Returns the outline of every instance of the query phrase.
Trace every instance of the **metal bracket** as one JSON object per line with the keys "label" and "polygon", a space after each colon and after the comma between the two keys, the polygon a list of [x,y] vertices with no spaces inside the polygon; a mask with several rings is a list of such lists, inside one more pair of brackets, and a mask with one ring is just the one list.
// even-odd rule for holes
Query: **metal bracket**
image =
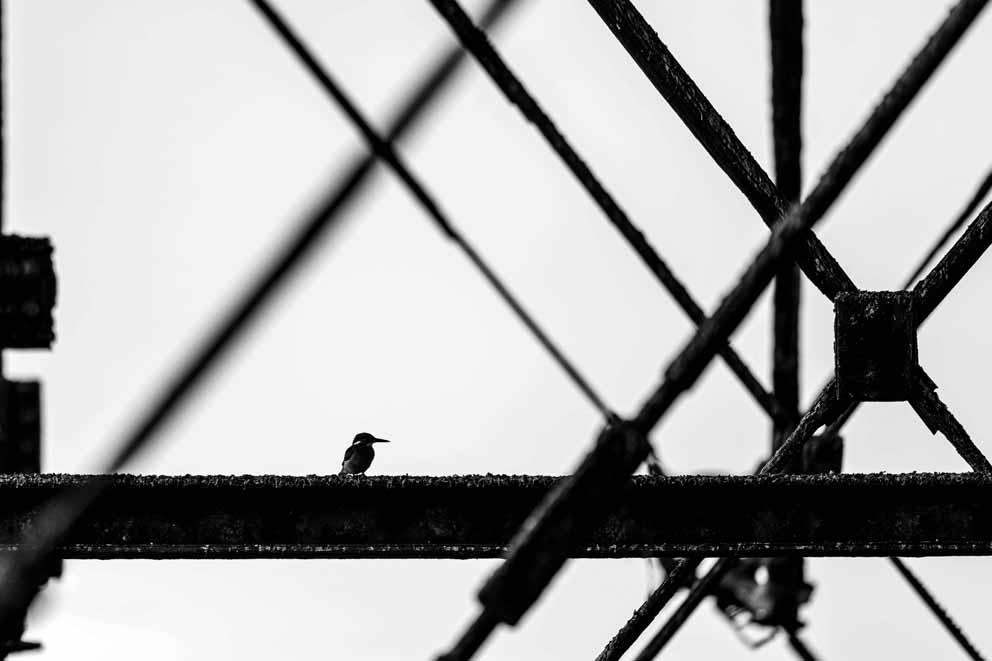
{"label": "metal bracket", "polygon": [[54,340],[54,325],[52,312],[56,301],[56,279],[52,257],[53,249],[49,238],[24,237],[15,235],[0,236],[0,348],[50,348]]}
{"label": "metal bracket", "polygon": [[840,396],[858,401],[907,401],[912,394],[918,368],[918,353],[916,327],[913,311],[913,293],[906,291],[858,291],[841,293],[835,300],[835,361],[837,383]]}
{"label": "metal bracket", "polygon": [[40,382],[19,382],[0,379],[0,473],[39,473],[41,469],[41,403]]}

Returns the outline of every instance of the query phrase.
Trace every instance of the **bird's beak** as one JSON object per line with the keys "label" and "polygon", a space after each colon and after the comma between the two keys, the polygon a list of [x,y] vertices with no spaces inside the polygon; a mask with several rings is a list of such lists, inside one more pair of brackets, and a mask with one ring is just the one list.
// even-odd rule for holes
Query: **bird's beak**
{"label": "bird's beak", "polygon": [[390,442],[389,440],[377,438],[374,438],[373,443],[378,442]]}

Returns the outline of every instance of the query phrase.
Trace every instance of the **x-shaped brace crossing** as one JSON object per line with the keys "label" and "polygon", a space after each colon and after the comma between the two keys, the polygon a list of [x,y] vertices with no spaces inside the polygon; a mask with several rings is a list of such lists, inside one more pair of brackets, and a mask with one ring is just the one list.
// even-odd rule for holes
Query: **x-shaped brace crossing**
{"label": "x-shaped brace crossing", "polygon": [[[789,209],[777,189],[628,0],[588,0],[674,110],[773,229],[773,238],[745,275],[667,371],[665,380],[645,404],[633,422],[634,428],[647,433],[685,389],[692,384],[712,355],[711,346],[730,334],[755,299],[755,282],[767,283],[761,260],[777,260],[776,244],[793,242],[795,259],[809,278],[832,301],[841,293],[855,291],[855,285],[809,230],[835,199],[939,62],[983,7],[983,2],[961,2],[914,60],[859,132],[831,165],[815,189],[799,208]],[[431,1],[508,97],[534,122],[522,100],[534,104],[490,45],[453,0]],[[933,391],[933,385],[920,370],[913,403],[930,428],[942,430],[973,468],[982,469],[989,465]],[[780,469],[786,458],[807,440],[817,428],[836,419],[845,407],[832,380],[762,472]],[[657,592],[666,595],[639,609],[641,624],[617,635],[628,640],[623,647],[611,644],[600,658],[618,658],[670,597],[679,581],[673,573]],[[940,283],[945,295],[962,274],[938,267],[913,291],[920,323],[944,295],[927,297],[927,282]],[[468,658],[498,622],[485,612],[446,658]],[[530,530],[551,517],[548,510],[537,514]],[[682,563],[680,573],[691,572],[696,563]],[[519,548],[538,536],[523,534]],[[592,454],[579,470],[594,462]],[[983,252],[984,246],[974,254],[971,263]]]}
{"label": "x-shaped brace crossing", "polygon": [[[647,77],[701,144],[752,204],[770,228],[789,206],[768,176],[646,21],[628,0],[588,0]],[[938,397],[933,383],[921,370],[916,377],[916,391],[910,401],[931,432],[941,431],[975,471],[992,472],[992,466],[970,439],[964,429]],[[810,281],[831,301],[835,301],[840,293],[856,291],[854,283],[815,235],[809,232],[796,247],[797,262]],[[824,389],[823,397],[838,399],[829,406],[838,415],[853,402],[843,400],[836,392],[836,382]],[[806,436],[793,441],[789,451],[808,440]],[[773,469],[781,465],[783,458],[772,463]],[[921,304],[920,295],[914,294],[915,303]],[[833,422],[834,417],[826,417],[825,424]]]}

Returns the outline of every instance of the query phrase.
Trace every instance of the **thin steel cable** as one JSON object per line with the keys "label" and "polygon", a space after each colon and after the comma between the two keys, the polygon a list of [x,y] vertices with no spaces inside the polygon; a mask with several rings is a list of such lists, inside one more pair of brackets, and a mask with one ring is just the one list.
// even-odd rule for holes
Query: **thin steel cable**
{"label": "thin steel cable", "polygon": [[358,108],[314,57],[278,12],[265,0],[249,0],[302,65],[331,97],[359,131],[370,147],[396,174],[443,233],[458,245],[503,300],[593,406],[608,420],[616,417],[604,400],[593,388],[590,383],[541,328],[463,235],[454,227],[435,199],[390,145],[374,129]]}
{"label": "thin steel cable", "polygon": [[965,635],[962,630],[919,579],[899,558],[891,556],[890,560],[897,570],[941,623],[950,634],[958,643],[968,656],[975,661],[984,661],[983,657]]}
{"label": "thin steel cable", "polygon": [[[294,229],[267,264],[229,308],[228,312],[191,352],[187,360],[139,415],[127,432],[103,471],[109,473],[119,470],[152,441],[245,332],[253,321],[263,313],[322,238],[334,228],[364,185],[377,160],[375,156],[363,155],[352,160],[344,175],[335,182]],[[38,590],[31,577],[83,513],[94,503],[102,488],[98,480],[86,488],[70,492],[45,504],[35,519],[37,524],[26,530],[18,553],[0,558],[0,621],[18,617],[25,610]],[[395,140],[401,138],[414,128],[442,91],[465,56],[462,47],[454,46],[411,91],[391,120],[388,135]],[[481,19],[491,25],[502,19],[516,0],[494,0]]]}
{"label": "thin steel cable", "polygon": [[[484,32],[478,29],[456,0],[431,0],[432,4],[510,103],[517,107],[525,119],[536,127],[545,140],[617,231],[641,259],[641,261],[684,312],[697,326],[706,320],[705,314],[686,288],[647,240],[641,230],[635,226],[627,214],[578,153],[488,40]],[[720,348],[719,354],[758,404],[775,420],[784,420],[783,409],[729,344]]]}
{"label": "thin steel cable", "polygon": [[985,207],[954,244],[926,276],[915,285],[912,291],[914,296],[913,309],[917,326],[921,324],[950,292],[984,253],[992,242],[992,202]]}
{"label": "thin steel cable", "polygon": [[964,427],[939,397],[930,378],[921,376],[917,381],[917,386],[908,401],[932,433],[941,432],[973,471],[992,474],[992,464],[975,444]]}
{"label": "thin steel cable", "polygon": [[947,243],[951,238],[968,220],[992,188],[992,170],[990,170],[960,213],[956,216],[906,280],[902,288],[909,289],[937,254]]}

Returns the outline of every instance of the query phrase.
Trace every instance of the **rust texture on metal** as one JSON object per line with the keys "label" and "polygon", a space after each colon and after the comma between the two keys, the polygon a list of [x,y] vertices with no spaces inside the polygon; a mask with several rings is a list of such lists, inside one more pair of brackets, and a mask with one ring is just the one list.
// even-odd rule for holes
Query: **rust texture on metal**
{"label": "rust texture on metal", "polygon": [[[785,198],[730,127],[636,8],[627,0],[587,0],[653,85],[709,154],[748,200],[769,228],[773,228],[775,224],[791,207],[790,201]],[[796,249],[796,259],[804,272],[823,294],[832,300],[841,291],[856,289],[854,283],[812,232],[803,232]]]}
{"label": "rust texture on metal", "polygon": [[[519,109],[524,118],[536,128],[612,225],[639,257],[641,261],[684,312],[698,326],[706,320],[705,312],[616,200],[599,179],[508,65],[480,28],[476,27],[458,4],[450,0],[432,0],[435,7],[508,101]],[[774,419],[785,421],[785,412],[728,342],[718,353],[758,404]]]}
{"label": "rust texture on metal", "polygon": [[[0,549],[11,549],[41,504],[63,489],[83,486],[94,480],[105,482],[103,494],[58,552],[65,558],[265,558],[372,557],[447,558],[502,556],[519,526],[550,491],[567,483],[564,478],[547,476],[355,477],[325,476],[99,476],[21,474],[0,476]],[[992,553],[992,478],[975,474],[633,477],[621,490],[617,504],[598,527],[581,533],[574,557],[633,557],[707,555],[756,556],[781,553],[812,555],[924,555]]]}
{"label": "rust texture on metal", "polygon": [[[678,557],[669,575],[605,649],[602,658],[619,658],[680,586],[689,583],[703,555],[721,556],[638,659],[653,659],[727,570],[746,588],[741,599],[762,621],[788,630],[793,649],[804,659],[813,655],[796,636],[798,598],[790,604],[751,600],[757,580],[736,558],[774,555],[782,571],[771,570],[774,586],[804,588],[799,557],[809,555],[892,555],[992,554],[992,467],[935,392],[936,386],[917,363],[916,329],[992,242],[987,206],[935,268],[910,292],[860,292],[812,231],[988,2],[960,0],[800,203],[801,4],[772,0],[777,187],[629,0],[588,0],[640,69],[772,230],[770,238],[708,318],[455,1],[430,0],[501,90],[539,130],[604,213],[698,326],[632,420],[621,421],[465,240],[392,145],[454,69],[461,55],[446,60],[393,130],[379,134],[266,0],[252,2],[446,235],[455,242],[607,422],[573,475],[561,477],[475,476],[429,477],[253,476],[101,476],[15,475],[0,478],[0,550],[11,551],[0,588],[0,659],[21,634],[24,613],[51,564],[61,557],[126,558],[506,557],[479,592],[483,610],[445,659],[470,659],[500,623],[517,624],[569,557]],[[629,477],[652,452],[647,436],[716,355],[721,355],[776,424],[772,458],[752,477]],[[373,160],[360,158],[336,195],[324,199],[135,422],[107,469],[117,472],[151,441],[277,292],[369,174]],[[838,475],[843,446],[837,433],[861,400],[908,400],[930,429],[944,434],[978,474]],[[0,237],[0,348],[50,346],[56,283],[48,240]],[[837,375],[802,417],[798,408],[798,284],[793,261],[837,307]],[[774,395],[768,393],[727,343],[764,289],[777,277]],[[947,241],[982,198],[978,195],[941,240]],[[795,476],[771,474],[786,469],[826,474]],[[486,23],[512,2],[491,5]]]}
{"label": "rust texture on metal", "polygon": [[918,365],[918,352],[916,326],[913,315],[913,296],[911,292],[860,291],[841,293],[835,301],[835,330],[834,345],[836,378],[841,397],[862,401],[905,401],[909,399],[916,381]]}

